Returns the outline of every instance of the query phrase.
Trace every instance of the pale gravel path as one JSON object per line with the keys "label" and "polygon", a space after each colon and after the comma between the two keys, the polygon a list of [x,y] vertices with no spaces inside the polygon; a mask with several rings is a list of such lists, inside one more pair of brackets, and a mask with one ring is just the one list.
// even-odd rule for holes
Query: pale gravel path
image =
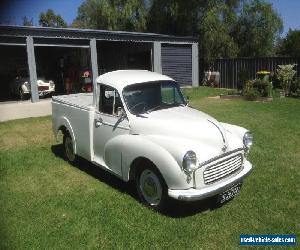
{"label": "pale gravel path", "polygon": [[42,116],[51,115],[52,114],[51,103],[51,98],[47,98],[49,99],[43,99],[38,102],[34,103],[32,103],[29,99],[28,101],[24,101],[10,102],[0,103],[0,122],[17,119],[33,117],[38,117]]}

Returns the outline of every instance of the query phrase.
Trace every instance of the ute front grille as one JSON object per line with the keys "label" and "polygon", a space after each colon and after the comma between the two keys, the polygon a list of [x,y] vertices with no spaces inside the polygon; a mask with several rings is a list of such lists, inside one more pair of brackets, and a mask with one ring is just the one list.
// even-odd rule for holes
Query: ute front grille
{"label": "ute front grille", "polygon": [[239,154],[221,161],[209,166],[205,169],[203,173],[204,183],[207,184],[211,184],[224,178],[238,171],[242,168],[242,164],[243,160],[242,154]]}

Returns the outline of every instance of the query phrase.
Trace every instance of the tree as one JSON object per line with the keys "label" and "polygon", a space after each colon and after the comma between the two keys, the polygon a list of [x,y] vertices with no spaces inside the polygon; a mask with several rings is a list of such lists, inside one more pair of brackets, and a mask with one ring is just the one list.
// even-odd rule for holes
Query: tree
{"label": "tree", "polygon": [[288,56],[300,58],[300,30],[292,30],[290,29],[287,34],[285,38],[279,43],[278,50],[277,54],[285,56]]}
{"label": "tree", "polygon": [[26,17],[28,16],[24,16],[23,19],[23,26],[33,26],[33,18],[29,19],[29,18]]}
{"label": "tree", "polygon": [[63,28],[67,27],[67,23],[64,20],[60,15],[56,15],[52,9],[48,9],[46,13],[42,12],[41,13],[39,17],[39,24],[44,27],[50,27]]}
{"label": "tree", "polygon": [[146,10],[144,1],[140,0],[87,0],[82,3],[78,9],[78,15],[72,24],[72,27],[83,28],[101,29],[114,30],[137,31],[144,31],[146,27]]}
{"label": "tree", "polygon": [[203,4],[202,1],[188,0],[190,1],[174,0],[152,0],[148,13],[147,20],[147,31],[152,32],[166,34],[183,36],[190,35],[197,35],[199,20],[198,14],[200,9]]}
{"label": "tree", "polygon": [[235,23],[233,14],[231,11],[231,17],[225,18],[228,13],[228,6],[220,0],[219,3],[208,6],[203,15],[201,19],[201,22],[199,30],[199,45],[200,53],[206,64],[210,64],[214,60],[217,58],[232,57],[236,57],[238,50],[238,48],[234,40],[230,34],[232,29],[232,25]]}
{"label": "tree", "polygon": [[185,36],[193,36],[199,38],[199,53],[204,60],[206,65],[218,57],[232,57],[237,55],[237,47],[231,35],[236,22],[241,0],[213,0],[209,1],[203,0],[191,0],[187,1],[177,0],[153,0],[151,3],[147,20],[147,25],[148,31],[158,33]]}
{"label": "tree", "polygon": [[273,9],[271,4],[260,0],[253,0],[255,1],[246,2],[243,7],[242,11],[238,19],[237,24],[235,28],[235,32],[233,33],[234,39],[237,44],[239,48],[239,56],[248,57],[270,56],[274,54],[274,47],[276,40],[279,36],[282,30],[283,26],[282,21],[279,15]]}

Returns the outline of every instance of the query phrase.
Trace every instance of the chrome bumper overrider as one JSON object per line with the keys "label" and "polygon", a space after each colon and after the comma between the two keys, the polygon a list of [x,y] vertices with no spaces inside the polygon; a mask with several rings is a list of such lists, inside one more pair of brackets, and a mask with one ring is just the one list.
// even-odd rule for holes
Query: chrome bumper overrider
{"label": "chrome bumper overrider", "polygon": [[239,173],[231,178],[225,181],[212,185],[206,187],[201,189],[197,189],[193,188],[185,190],[177,190],[169,189],[168,191],[168,195],[173,198],[175,199],[188,201],[192,201],[201,200],[218,194],[221,193],[229,188],[236,183],[240,182],[251,172],[252,166],[250,162],[246,160],[245,159],[243,170]]}

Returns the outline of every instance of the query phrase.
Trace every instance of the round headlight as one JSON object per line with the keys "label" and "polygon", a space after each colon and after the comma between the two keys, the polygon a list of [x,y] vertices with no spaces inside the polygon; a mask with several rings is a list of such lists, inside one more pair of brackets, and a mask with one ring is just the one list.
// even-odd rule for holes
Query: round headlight
{"label": "round headlight", "polygon": [[183,164],[182,162],[183,169],[186,173],[190,174],[191,173],[197,169],[197,158],[195,152],[191,151],[189,151],[184,155],[183,160]]}
{"label": "round headlight", "polygon": [[250,149],[251,145],[252,147],[253,141],[253,136],[251,132],[246,132],[243,138],[243,142],[245,147],[248,149]]}

